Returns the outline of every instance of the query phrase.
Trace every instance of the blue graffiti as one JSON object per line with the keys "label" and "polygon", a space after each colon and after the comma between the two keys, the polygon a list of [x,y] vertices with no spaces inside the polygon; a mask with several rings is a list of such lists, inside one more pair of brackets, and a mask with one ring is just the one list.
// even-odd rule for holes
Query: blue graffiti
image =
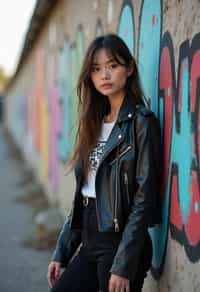
{"label": "blue graffiti", "polygon": [[59,147],[59,156],[60,160],[65,161],[68,157],[70,154],[72,150],[72,146],[69,142],[71,122],[72,118],[71,115],[70,94],[71,90],[70,73],[70,66],[71,68],[70,59],[70,47],[69,43],[66,39],[63,46],[63,47],[60,51],[58,69],[58,80],[59,96],[59,100],[61,104],[62,108],[62,121],[61,126],[62,124],[61,134],[58,147]]}
{"label": "blue graffiti", "polygon": [[157,1],[145,0],[142,5],[140,17],[139,35],[138,44],[138,66],[142,85],[144,93],[150,103],[152,109],[157,115],[158,111],[158,86],[159,64],[160,49],[161,31],[161,20],[162,12],[161,1]]}
{"label": "blue graffiti", "polygon": [[135,46],[134,48],[135,41],[135,37],[134,39],[135,33],[135,28],[134,21],[133,8],[130,1],[126,1],[121,11],[121,13],[118,27],[117,34],[124,40],[128,47],[130,51],[134,56],[135,52]]}

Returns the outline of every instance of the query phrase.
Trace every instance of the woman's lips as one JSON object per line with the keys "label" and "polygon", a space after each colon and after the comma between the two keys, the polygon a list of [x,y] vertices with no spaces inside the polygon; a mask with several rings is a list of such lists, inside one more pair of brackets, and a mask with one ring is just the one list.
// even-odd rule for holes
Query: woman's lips
{"label": "woman's lips", "polygon": [[109,88],[113,85],[109,83],[108,84],[104,84],[100,87],[105,88]]}

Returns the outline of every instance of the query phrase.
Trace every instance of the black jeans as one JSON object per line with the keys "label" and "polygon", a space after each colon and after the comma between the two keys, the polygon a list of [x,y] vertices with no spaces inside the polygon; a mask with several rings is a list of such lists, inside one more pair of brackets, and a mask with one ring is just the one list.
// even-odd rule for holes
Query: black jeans
{"label": "black jeans", "polygon": [[[90,200],[89,205],[84,208],[83,215],[82,245],[79,252],[69,264],[62,274],[59,280],[55,282],[51,292],[108,292],[108,284],[110,276],[109,270],[110,270],[119,243],[121,238],[121,234],[114,232],[98,232],[95,202],[95,200]],[[130,292],[141,292],[144,280],[150,267],[152,258],[152,246],[150,237],[147,231],[147,235],[143,253],[139,264],[138,269],[134,282],[130,282]]]}

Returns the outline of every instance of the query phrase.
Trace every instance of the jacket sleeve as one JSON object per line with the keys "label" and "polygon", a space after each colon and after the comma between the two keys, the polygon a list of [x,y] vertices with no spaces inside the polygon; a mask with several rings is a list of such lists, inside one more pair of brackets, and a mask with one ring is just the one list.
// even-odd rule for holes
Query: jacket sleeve
{"label": "jacket sleeve", "polygon": [[57,242],[56,247],[51,258],[52,261],[55,261],[60,262],[62,267],[66,267],[70,260],[73,255],[80,244],[81,242],[81,232],[77,230],[72,230],[70,229],[70,225],[72,217],[72,212],[73,208],[71,208],[71,209],[67,216],[59,235],[58,238]]}
{"label": "jacket sleeve", "polygon": [[136,177],[133,179],[136,180],[137,189],[133,197],[133,201],[130,213],[123,231],[121,240],[119,245],[110,270],[111,273],[134,280],[141,254],[143,248],[149,220],[153,214],[155,201],[159,191],[160,173],[160,161],[159,156],[161,153],[161,135],[159,121],[152,112],[150,115],[144,115],[140,114],[136,119],[136,142],[138,157],[137,155],[136,170]]}

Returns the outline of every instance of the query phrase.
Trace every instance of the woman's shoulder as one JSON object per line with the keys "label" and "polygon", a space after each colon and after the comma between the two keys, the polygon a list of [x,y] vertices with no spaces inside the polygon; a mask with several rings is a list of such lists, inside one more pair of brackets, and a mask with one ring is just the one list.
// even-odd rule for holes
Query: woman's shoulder
{"label": "woman's shoulder", "polygon": [[151,110],[146,106],[141,104],[137,104],[136,107],[136,113],[140,115],[140,114],[144,116],[155,115],[153,111]]}
{"label": "woman's shoulder", "polygon": [[155,113],[146,106],[142,105],[138,105],[137,107],[136,105],[136,127],[141,128],[149,128],[153,127],[160,128],[160,122],[158,118]]}

